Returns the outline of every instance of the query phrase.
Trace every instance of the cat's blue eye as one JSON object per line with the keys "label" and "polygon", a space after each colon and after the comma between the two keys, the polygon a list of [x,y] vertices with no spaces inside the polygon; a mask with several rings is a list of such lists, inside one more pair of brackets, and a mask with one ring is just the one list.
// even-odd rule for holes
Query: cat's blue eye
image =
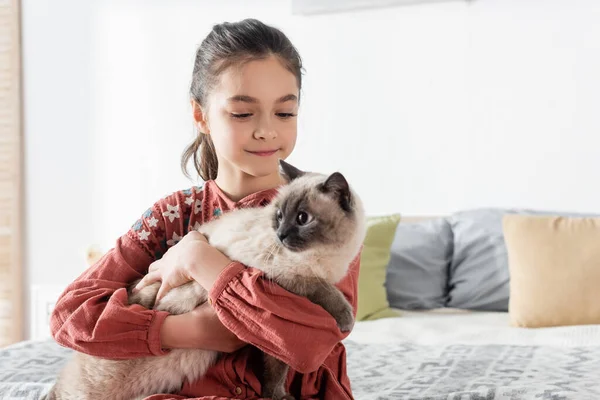
{"label": "cat's blue eye", "polygon": [[279,222],[281,222],[283,218],[283,214],[282,214],[281,210],[277,210],[276,217]]}
{"label": "cat's blue eye", "polygon": [[307,213],[303,211],[299,212],[296,219],[298,224],[301,226],[306,225],[311,220],[311,216]]}

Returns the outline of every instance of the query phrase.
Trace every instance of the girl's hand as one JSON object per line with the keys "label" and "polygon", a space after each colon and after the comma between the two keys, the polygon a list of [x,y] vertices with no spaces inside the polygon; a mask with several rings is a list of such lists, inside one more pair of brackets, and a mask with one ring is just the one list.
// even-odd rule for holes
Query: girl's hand
{"label": "girl's hand", "polygon": [[214,309],[206,302],[189,312],[184,314],[174,315],[167,316],[161,328],[160,337],[162,347],[166,349],[173,348],[198,348],[215,351],[231,353],[247,345],[224,326],[218,318]]}
{"label": "girl's hand", "polygon": [[196,338],[197,342],[196,347],[223,352],[230,353],[238,350],[247,344],[242,341],[222,324],[215,311],[210,304],[206,302],[195,309],[191,312],[196,320],[196,326],[201,327],[201,332]]}
{"label": "girl's hand", "polygon": [[139,282],[133,290],[137,291],[157,281],[161,281],[161,286],[157,294],[156,303],[171,289],[182,285],[193,280],[198,281],[206,290],[210,290],[218,275],[231,261],[219,251],[211,246],[203,235],[196,231],[191,231],[179,242],[167,250],[164,256],[150,265],[148,274]]}

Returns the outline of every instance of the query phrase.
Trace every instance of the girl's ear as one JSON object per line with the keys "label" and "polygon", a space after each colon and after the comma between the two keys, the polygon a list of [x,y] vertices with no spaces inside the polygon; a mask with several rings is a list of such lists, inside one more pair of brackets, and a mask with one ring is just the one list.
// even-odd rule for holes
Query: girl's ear
{"label": "girl's ear", "polygon": [[191,100],[192,110],[194,122],[200,132],[207,135],[211,133],[207,122],[206,117],[201,107],[195,100]]}

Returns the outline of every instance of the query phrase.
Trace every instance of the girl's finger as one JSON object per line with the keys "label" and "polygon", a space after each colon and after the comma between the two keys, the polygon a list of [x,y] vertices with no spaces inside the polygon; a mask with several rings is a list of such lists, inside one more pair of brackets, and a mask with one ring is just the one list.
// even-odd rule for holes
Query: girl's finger
{"label": "girl's finger", "polygon": [[151,272],[153,272],[160,268],[160,260],[157,260],[150,264],[148,271]]}
{"label": "girl's finger", "polygon": [[159,303],[159,302],[168,292],[171,288],[169,284],[166,281],[162,283],[159,289],[156,297],[155,304]]}
{"label": "girl's finger", "polygon": [[134,294],[135,293],[147,286],[153,283],[161,280],[161,277],[159,271],[153,271],[144,276],[133,289]]}
{"label": "girl's finger", "polygon": [[197,231],[190,231],[189,233],[184,236],[183,240],[190,241],[194,241],[194,240],[208,243],[207,239],[204,235]]}

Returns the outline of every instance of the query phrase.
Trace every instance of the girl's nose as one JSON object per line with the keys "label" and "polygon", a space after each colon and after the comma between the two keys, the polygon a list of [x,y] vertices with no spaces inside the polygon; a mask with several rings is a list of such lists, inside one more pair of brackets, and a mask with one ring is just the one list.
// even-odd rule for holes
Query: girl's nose
{"label": "girl's nose", "polygon": [[256,128],[254,132],[254,138],[261,140],[268,140],[273,139],[277,137],[277,133],[272,123],[265,118],[264,118]]}
{"label": "girl's nose", "polygon": [[277,132],[273,129],[260,129],[260,128],[255,130],[254,134],[254,138],[260,140],[268,140],[273,139],[277,137]]}

